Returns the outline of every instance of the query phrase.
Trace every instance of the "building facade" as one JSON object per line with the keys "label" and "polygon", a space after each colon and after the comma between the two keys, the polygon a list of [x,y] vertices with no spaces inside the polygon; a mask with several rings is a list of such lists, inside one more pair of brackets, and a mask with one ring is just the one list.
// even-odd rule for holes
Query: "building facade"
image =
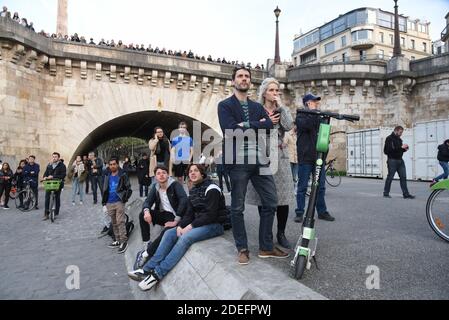
{"label": "building facade", "polygon": [[444,43],[445,47],[445,52],[449,52],[449,12],[448,12],[445,17],[446,21],[446,26],[441,33],[441,41]]}
{"label": "building facade", "polygon": [[[370,8],[360,8],[351,11],[315,29],[294,38],[294,50],[292,56],[294,66],[312,63],[321,63],[372,60],[389,60],[393,54],[394,42],[394,14],[380,9]],[[399,21],[402,53],[406,58],[413,60],[428,57],[432,52],[432,42],[430,37],[429,28],[430,23],[412,19],[400,14]]]}

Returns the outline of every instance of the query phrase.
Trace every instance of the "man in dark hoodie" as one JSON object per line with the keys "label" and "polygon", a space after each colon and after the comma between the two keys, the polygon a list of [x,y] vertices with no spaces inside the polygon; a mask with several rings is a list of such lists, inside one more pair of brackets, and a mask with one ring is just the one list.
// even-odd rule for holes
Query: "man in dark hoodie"
{"label": "man in dark hoodie", "polygon": [[[159,245],[163,235],[167,230],[177,226],[187,210],[188,198],[182,184],[175,179],[169,176],[169,169],[163,166],[159,166],[154,169],[155,178],[155,182],[151,187],[149,194],[143,205],[143,209],[139,217],[142,239],[146,244],[146,250],[139,252],[137,259],[137,267],[142,267],[148,259],[152,257],[156,251]],[[150,242],[150,224],[159,225],[165,228],[153,242]],[[152,208],[154,204],[154,211]]]}
{"label": "man in dark hoodie", "polygon": [[436,183],[441,179],[447,179],[449,175],[449,163],[448,165],[449,159],[449,139],[448,139],[444,141],[444,143],[438,146],[438,151],[437,158],[441,167],[442,167],[444,172],[440,175],[433,179],[433,180],[430,186],[432,186]]}
{"label": "man in dark hoodie", "polygon": [[408,151],[409,147],[408,145],[403,143],[402,139],[400,137],[402,136],[404,129],[402,126],[397,126],[394,130],[392,134],[385,139],[384,152],[388,157],[387,163],[388,167],[388,175],[385,184],[383,196],[386,198],[391,198],[391,196],[389,195],[393,179],[396,172],[398,173],[400,180],[400,184],[403,194],[404,199],[414,199],[416,196],[411,195],[407,189],[406,176],[406,169],[405,164],[403,158],[402,160],[403,153]]}
{"label": "man in dark hoodie", "polygon": [[130,181],[125,171],[120,169],[117,158],[111,158],[109,161],[109,167],[110,171],[104,180],[103,186],[102,201],[103,206],[106,206],[108,214],[111,218],[115,239],[109,246],[111,248],[119,248],[118,253],[124,253],[128,246],[127,242],[126,221],[126,217],[124,209],[124,205],[129,199],[132,193]]}

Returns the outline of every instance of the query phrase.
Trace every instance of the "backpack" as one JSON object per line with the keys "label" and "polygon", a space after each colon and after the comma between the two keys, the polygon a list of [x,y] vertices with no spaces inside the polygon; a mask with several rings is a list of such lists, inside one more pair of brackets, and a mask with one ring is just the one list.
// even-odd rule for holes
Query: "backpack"
{"label": "backpack", "polygon": [[[128,237],[130,236],[134,228],[134,225],[133,220],[129,220],[129,217],[126,213],[125,215],[126,219],[125,224],[127,236]],[[114,236],[112,221],[109,226],[108,234],[114,241],[115,239],[115,234]]]}

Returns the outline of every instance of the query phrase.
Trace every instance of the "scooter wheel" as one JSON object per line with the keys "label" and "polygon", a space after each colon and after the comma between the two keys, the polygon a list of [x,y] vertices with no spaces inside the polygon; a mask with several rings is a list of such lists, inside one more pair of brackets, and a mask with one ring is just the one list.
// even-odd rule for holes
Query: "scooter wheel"
{"label": "scooter wheel", "polygon": [[294,275],[296,280],[302,279],[306,267],[307,261],[307,257],[300,255],[297,259],[295,266],[295,271]]}

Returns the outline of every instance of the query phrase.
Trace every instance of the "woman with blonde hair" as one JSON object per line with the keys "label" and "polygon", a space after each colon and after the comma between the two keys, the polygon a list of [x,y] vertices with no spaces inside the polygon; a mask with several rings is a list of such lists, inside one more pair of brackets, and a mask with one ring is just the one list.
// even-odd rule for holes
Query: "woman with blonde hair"
{"label": "woman with blonde hair", "polygon": [[[291,246],[285,235],[285,231],[289,210],[289,205],[295,203],[294,188],[287,145],[283,144],[284,134],[293,128],[294,124],[292,116],[288,108],[282,105],[280,97],[280,83],[274,78],[267,78],[262,83],[259,89],[258,98],[258,102],[264,106],[265,110],[272,120],[274,125],[274,129],[267,137],[266,145],[269,149],[270,161],[270,165],[276,186],[278,199],[277,214],[277,242],[283,247],[289,249]],[[262,210],[262,203],[252,184],[249,184],[248,189],[247,203],[258,206],[259,212]],[[274,142],[268,139],[278,139]]]}

